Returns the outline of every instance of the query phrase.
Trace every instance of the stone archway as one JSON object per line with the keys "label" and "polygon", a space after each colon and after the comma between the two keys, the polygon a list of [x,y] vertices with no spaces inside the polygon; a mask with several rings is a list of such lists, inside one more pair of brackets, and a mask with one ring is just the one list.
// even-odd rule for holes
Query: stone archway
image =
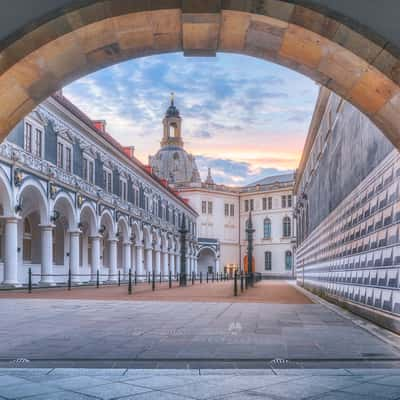
{"label": "stone archway", "polygon": [[207,273],[212,274],[218,272],[217,269],[217,255],[215,251],[215,250],[210,247],[204,247],[199,250],[197,257],[198,272],[203,274],[205,277]]}
{"label": "stone archway", "polygon": [[372,119],[396,147],[400,149],[400,123],[397,117],[400,109],[400,56],[394,45],[378,35],[373,30],[361,26],[343,15],[321,8],[307,8],[290,1],[272,0],[256,3],[250,0],[197,2],[172,0],[164,2],[102,0],[83,6],[61,7],[40,20],[27,26],[4,43],[0,55],[0,102],[3,106],[0,111],[0,138],[4,138],[15,124],[38,104],[66,83],[95,70],[131,58],[167,52],[183,51],[187,55],[212,55],[218,52],[232,52],[254,56],[283,65],[300,72],[334,91],[353,104]]}

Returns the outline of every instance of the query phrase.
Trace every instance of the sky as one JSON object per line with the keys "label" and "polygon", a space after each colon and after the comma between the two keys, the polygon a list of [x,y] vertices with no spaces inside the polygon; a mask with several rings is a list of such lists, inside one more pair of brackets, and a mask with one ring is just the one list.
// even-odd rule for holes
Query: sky
{"label": "sky", "polygon": [[297,168],[318,94],[318,86],[308,78],[278,65],[246,56],[230,54],[219,54],[213,58],[189,58],[177,53],[135,59],[104,69],[74,82],[64,89],[64,95],[93,119],[103,119],[107,121],[107,131],[123,145],[135,145],[135,154],[143,163],[148,164],[148,156],[158,152],[162,135],[162,120],[169,104],[171,91],[175,93],[175,104],[180,111],[183,122],[182,134],[186,150],[195,155],[201,176],[205,179],[208,167],[212,168],[213,177],[216,182],[231,185],[243,185],[267,176],[288,172]]}

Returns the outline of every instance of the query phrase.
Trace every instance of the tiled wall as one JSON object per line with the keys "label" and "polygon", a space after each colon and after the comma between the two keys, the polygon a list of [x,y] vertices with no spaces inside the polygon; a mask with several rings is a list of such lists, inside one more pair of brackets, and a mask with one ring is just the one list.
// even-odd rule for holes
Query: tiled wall
{"label": "tiled wall", "polygon": [[308,287],[383,311],[400,315],[400,243],[399,238],[400,216],[400,154],[394,149],[343,202],[310,234],[297,251],[296,261],[298,282]]}

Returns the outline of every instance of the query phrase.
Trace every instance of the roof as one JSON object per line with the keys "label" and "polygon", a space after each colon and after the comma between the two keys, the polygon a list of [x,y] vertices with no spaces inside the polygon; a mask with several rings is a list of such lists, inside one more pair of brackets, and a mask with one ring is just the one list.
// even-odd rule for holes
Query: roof
{"label": "roof", "polygon": [[250,187],[258,185],[267,185],[277,183],[288,183],[292,181],[294,181],[294,172],[292,172],[292,173],[279,175],[271,176],[266,177],[259,180],[250,184],[246,185],[246,187]]}
{"label": "roof", "polygon": [[68,110],[76,117],[78,118],[116,149],[120,152],[123,158],[127,159],[138,167],[154,181],[161,185],[175,198],[183,205],[190,210],[196,214],[195,209],[185,202],[169,185],[165,185],[162,179],[159,178],[154,174],[148,171],[145,165],[142,163],[135,157],[128,157],[124,151],[124,147],[107,132],[103,132],[96,127],[93,120],[91,120],[88,116],[69,100],[59,92],[55,92],[51,97],[57,101]]}

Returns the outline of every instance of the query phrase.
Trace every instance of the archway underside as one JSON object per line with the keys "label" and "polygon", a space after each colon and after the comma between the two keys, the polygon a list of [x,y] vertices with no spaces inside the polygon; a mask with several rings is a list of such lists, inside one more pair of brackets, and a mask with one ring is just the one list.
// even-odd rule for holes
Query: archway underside
{"label": "archway underside", "polygon": [[269,2],[261,12],[265,15],[250,13],[249,0],[227,2],[230,9],[217,10],[207,9],[205,13],[179,8],[151,10],[147,11],[143,7],[138,11],[138,4],[143,5],[152,2],[127,2],[126,7],[115,1],[100,1],[93,5],[70,12],[42,25],[19,39],[0,53],[0,139],[4,138],[16,123],[42,101],[62,86],[82,76],[101,68],[132,58],[161,53],[182,51],[187,55],[213,55],[217,52],[233,52],[253,56],[277,63],[297,71],[332,90],[356,106],[376,123],[396,147],[400,149],[400,60],[385,48],[337,21],[309,9],[277,0]]}

